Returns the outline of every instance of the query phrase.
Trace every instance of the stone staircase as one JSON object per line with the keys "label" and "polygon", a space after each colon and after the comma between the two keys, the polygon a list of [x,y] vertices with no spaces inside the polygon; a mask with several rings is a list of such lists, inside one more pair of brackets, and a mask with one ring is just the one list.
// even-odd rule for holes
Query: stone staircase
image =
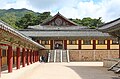
{"label": "stone staircase", "polygon": [[65,51],[63,51],[62,55],[63,57],[62,58],[63,62],[67,62],[67,52]]}
{"label": "stone staircase", "polygon": [[67,50],[49,50],[48,62],[69,62],[69,51]]}

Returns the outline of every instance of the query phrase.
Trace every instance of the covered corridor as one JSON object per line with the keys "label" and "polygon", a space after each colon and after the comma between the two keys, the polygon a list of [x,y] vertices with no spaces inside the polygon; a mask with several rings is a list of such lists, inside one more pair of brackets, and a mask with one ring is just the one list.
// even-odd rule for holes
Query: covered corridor
{"label": "covered corridor", "polygon": [[0,73],[2,69],[1,68],[6,68],[9,74],[10,73],[13,71],[13,67],[16,67],[16,69],[20,69],[20,65],[22,65],[22,67],[25,67],[27,63],[27,65],[37,62],[38,60],[39,62],[39,53],[41,49],[43,49],[45,48],[41,45],[35,42],[30,38],[26,36],[25,35],[20,33],[7,24],[1,21],[0,20]]}

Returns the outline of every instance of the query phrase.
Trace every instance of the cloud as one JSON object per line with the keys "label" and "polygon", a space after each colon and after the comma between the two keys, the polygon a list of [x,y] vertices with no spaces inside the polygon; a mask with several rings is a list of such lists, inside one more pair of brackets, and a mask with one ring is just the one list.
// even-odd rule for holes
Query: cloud
{"label": "cloud", "polygon": [[25,8],[35,11],[41,12],[48,11],[52,12],[52,15],[55,15],[58,11],[63,15],[68,18],[78,18],[82,19],[84,17],[90,17],[95,18],[102,17],[104,21],[107,21],[105,22],[112,20],[116,19],[116,18],[120,17],[120,0],[0,0],[1,5],[0,6],[1,9],[5,9],[14,8],[18,9],[21,8]]}
{"label": "cloud", "polygon": [[31,5],[33,6],[31,7],[38,9],[38,11],[39,11],[43,10],[41,11],[45,10],[44,11],[48,10],[53,11],[57,11],[65,6],[65,7],[68,6],[66,7],[74,6],[74,3],[79,0],[28,0],[30,6]]}

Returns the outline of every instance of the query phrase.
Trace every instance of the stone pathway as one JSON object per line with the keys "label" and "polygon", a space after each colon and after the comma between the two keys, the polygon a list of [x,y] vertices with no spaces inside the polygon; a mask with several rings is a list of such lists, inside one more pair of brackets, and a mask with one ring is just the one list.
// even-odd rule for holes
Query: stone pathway
{"label": "stone pathway", "polygon": [[[2,78],[0,78],[0,79],[112,79],[112,77],[116,76],[113,72],[107,71],[107,69],[101,66],[104,64],[101,62],[80,62],[64,63],[42,63],[36,62],[38,63],[35,63],[31,65],[26,67],[27,68],[22,68],[19,70],[14,70],[13,73],[3,73],[2,71]],[[6,78],[5,77],[6,75]]]}

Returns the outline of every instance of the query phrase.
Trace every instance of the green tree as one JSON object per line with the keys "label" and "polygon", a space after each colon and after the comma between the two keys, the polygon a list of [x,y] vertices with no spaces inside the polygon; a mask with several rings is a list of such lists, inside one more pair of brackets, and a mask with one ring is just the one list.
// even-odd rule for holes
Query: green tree
{"label": "green tree", "polygon": [[24,16],[20,18],[21,19],[16,22],[16,26],[18,26],[18,27],[26,29],[28,26],[31,26],[40,24],[46,19],[49,17],[51,17],[50,12],[46,12],[42,13],[38,14],[40,15],[36,15],[32,13],[25,14]]}
{"label": "green tree", "polygon": [[69,19],[71,20],[78,24],[83,26],[87,26],[93,29],[104,23],[104,21],[103,23],[101,19],[103,18],[99,17],[98,19],[95,18],[93,19],[89,17],[86,17],[81,20],[79,19]]}
{"label": "green tree", "polygon": [[44,20],[49,19],[47,18],[51,17],[50,12],[44,12],[42,13],[37,16],[35,21],[36,25],[40,24],[44,22]]}
{"label": "green tree", "polygon": [[26,14],[21,18],[20,19],[20,20],[16,22],[16,25],[21,28],[27,28],[29,26],[35,25],[35,15],[32,13],[28,13]]}

